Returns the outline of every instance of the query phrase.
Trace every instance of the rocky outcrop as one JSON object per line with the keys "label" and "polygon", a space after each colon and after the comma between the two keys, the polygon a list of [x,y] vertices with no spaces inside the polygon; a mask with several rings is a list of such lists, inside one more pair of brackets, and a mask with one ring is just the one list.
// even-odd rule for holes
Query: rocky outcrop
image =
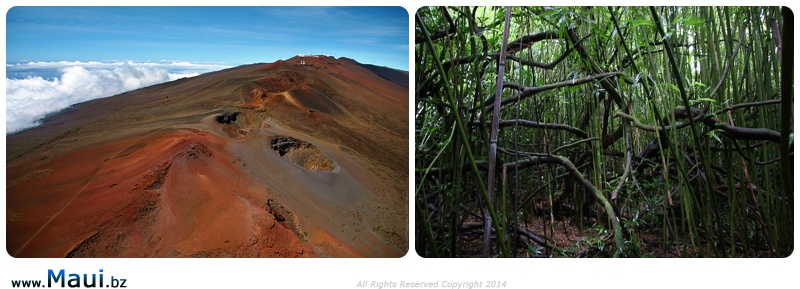
{"label": "rocky outcrop", "polygon": [[335,162],[326,156],[312,144],[295,138],[284,136],[280,136],[271,139],[272,149],[278,152],[282,158],[308,170],[319,171],[332,171],[337,168]]}

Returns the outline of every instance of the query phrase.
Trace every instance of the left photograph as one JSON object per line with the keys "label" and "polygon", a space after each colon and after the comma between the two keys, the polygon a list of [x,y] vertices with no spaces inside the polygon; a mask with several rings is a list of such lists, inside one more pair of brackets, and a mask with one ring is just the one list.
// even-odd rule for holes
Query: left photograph
{"label": "left photograph", "polygon": [[6,251],[12,257],[56,258],[67,257],[401,257],[408,253],[409,139],[408,94],[409,88],[408,13],[403,7],[14,7],[6,12]]}

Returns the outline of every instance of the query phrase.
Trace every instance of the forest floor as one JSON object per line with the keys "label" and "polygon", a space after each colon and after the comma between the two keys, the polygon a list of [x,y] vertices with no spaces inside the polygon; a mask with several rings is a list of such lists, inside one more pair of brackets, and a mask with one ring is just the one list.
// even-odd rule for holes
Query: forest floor
{"label": "forest floor", "polygon": [[[603,226],[592,221],[584,221],[582,228],[573,219],[556,219],[550,220],[548,216],[534,219],[523,224],[522,227],[548,240],[547,244],[563,250],[550,249],[525,236],[520,236],[513,256],[519,258],[562,258],[612,257],[612,250],[614,241],[612,232]],[[661,258],[696,258],[702,256],[700,248],[679,246],[680,241],[674,241],[670,244],[664,244],[662,234],[659,229],[648,229],[636,234],[631,243],[638,247],[638,255],[628,257]],[[470,234],[462,234],[457,252],[459,257],[475,258],[482,257],[483,241],[483,230],[475,230]],[[731,257],[741,258],[748,257],[764,257],[768,255],[766,251],[751,250],[746,253],[737,248],[737,254]],[[476,220],[469,220],[473,227],[477,227]],[[496,247],[496,240],[492,238],[492,245]],[[498,252],[501,250],[493,247],[491,251]]]}

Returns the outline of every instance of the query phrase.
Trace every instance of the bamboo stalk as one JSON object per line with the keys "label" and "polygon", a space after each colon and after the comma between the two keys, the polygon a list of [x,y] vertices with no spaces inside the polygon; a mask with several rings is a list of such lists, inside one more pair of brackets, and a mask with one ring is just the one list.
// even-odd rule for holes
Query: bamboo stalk
{"label": "bamboo stalk", "polygon": [[[479,170],[475,164],[475,160],[469,145],[469,140],[464,128],[463,121],[458,113],[458,108],[453,95],[451,94],[447,85],[444,85],[445,93],[449,100],[456,119],[456,125],[466,153],[477,181],[482,191],[482,195],[487,206],[487,210],[488,210],[492,219],[497,219],[496,213],[493,207],[491,200],[483,183]],[[422,21],[418,15],[416,15],[416,20],[426,39],[426,44],[432,52],[432,56],[441,76],[444,76],[443,69],[437,55],[435,53],[435,49],[432,42]],[[505,244],[505,236],[501,232],[499,227],[496,223],[492,225],[497,232],[498,230],[498,238],[501,244]],[[508,257],[509,253],[504,246],[501,246],[503,250],[503,256]]]}
{"label": "bamboo stalk", "polygon": [[[793,37],[793,12],[787,7],[782,7],[781,9],[783,20],[783,29],[781,39],[781,96],[782,101],[781,108],[781,141],[780,145],[781,167],[782,193],[788,201],[786,202],[789,206],[784,222],[784,228],[793,228],[793,212],[790,204],[794,204],[792,169],[791,159],[789,154],[790,148],[789,138],[792,130],[791,124],[792,124],[793,76],[794,50]],[[782,242],[789,245],[780,247],[785,248],[783,253],[787,255],[791,253],[793,241],[793,234],[787,230],[782,230]]]}

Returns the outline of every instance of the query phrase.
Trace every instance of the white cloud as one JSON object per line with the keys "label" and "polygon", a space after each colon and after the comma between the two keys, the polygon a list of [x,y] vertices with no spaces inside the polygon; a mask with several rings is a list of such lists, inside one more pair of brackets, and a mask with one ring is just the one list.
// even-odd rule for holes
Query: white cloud
{"label": "white cloud", "polygon": [[[26,78],[6,78],[6,133],[12,133],[38,125],[41,118],[50,113],[59,111],[77,103],[118,94],[128,91],[185,77],[191,77],[207,72],[230,67],[222,64],[197,64],[173,61],[167,62],[140,62],[125,61],[103,62],[61,62],[31,62],[23,64],[6,64],[8,75],[17,75],[24,74]],[[47,77],[48,73],[55,77]]]}
{"label": "white cloud", "polygon": [[170,80],[174,80],[178,79],[185,78],[193,77],[199,75],[199,73],[169,73],[169,76]]}

